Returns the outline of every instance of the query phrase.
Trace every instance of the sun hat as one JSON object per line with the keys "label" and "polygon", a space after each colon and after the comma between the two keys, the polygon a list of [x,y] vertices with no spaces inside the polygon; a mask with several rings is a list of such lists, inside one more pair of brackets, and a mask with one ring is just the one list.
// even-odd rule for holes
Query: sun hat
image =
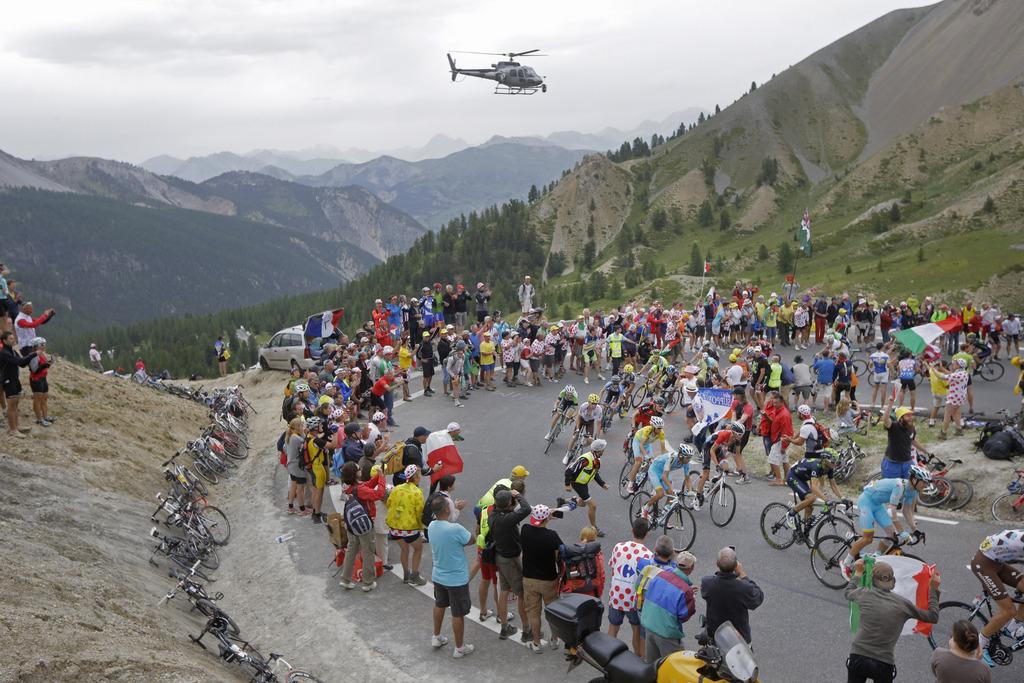
{"label": "sun hat", "polygon": [[896,409],[895,414],[896,419],[899,420],[904,416],[908,414],[912,414],[914,412],[909,408],[905,407],[901,407]]}
{"label": "sun hat", "polygon": [[895,578],[893,570],[889,564],[880,561],[876,561],[872,569],[872,584],[877,588],[884,590],[891,591],[895,586]]}

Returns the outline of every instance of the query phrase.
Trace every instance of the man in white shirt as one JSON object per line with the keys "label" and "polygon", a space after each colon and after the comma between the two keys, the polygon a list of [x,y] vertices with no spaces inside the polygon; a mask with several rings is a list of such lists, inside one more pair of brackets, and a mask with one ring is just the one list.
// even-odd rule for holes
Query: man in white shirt
{"label": "man in white shirt", "polygon": [[89,357],[90,363],[93,369],[100,373],[104,372],[102,365],[102,356],[95,343],[90,344]]}

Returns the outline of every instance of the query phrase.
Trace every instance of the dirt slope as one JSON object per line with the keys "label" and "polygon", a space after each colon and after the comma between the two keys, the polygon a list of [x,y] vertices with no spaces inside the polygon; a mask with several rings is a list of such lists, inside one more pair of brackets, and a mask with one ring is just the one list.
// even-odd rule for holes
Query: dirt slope
{"label": "dirt slope", "polygon": [[[48,430],[37,426],[33,437],[22,441],[0,436],[0,544],[3,560],[0,576],[0,649],[6,661],[0,668],[0,681],[209,681],[208,668],[216,664],[211,655],[193,646],[185,635],[198,623],[173,605],[158,610],[155,603],[170,584],[164,571],[146,563],[151,547],[147,538],[155,493],[162,488],[159,464],[184,441],[194,436],[205,420],[201,406],[59,361],[51,371],[50,409],[59,422]],[[217,679],[233,680],[226,668]],[[23,420],[30,410],[22,406]]]}

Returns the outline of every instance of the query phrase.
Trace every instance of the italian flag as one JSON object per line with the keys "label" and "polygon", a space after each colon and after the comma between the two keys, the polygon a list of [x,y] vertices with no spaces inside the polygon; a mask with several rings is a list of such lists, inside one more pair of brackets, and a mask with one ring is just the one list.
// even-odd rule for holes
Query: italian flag
{"label": "italian flag", "polygon": [[[872,555],[864,556],[865,570],[860,581],[861,587],[870,587],[873,567],[876,560],[886,563],[892,568],[895,579],[895,586],[892,592],[903,597],[921,609],[927,610],[931,578],[936,572],[934,565],[928,565],[918,560],[903,556],[885,556],[879,559]],[[933,625],[912,618],[904,623],[901,635],[916,634],[927,636],[931,633]],[[851,633],[856,633],[859,626],[860,614],[859,603],[850,602],[850,621]]]}
{"label": "italian flag", "polygon": [[942,335],[948,333],[959,331],[963,325],[959,317],[951,316],[944,320],[934,323],[928,323],[894,333],[893,337],[901,344],[908,349],[915,355],[921,354],[929,344]]}
{"label": "italian flag", "polygon": [[448,431],[440,430],[429,434],[424,445],[424,452],[427,465],[434,469],[431,478],[432,483],[449,474],[457,474],[463,471],[463,462],[456,446]]}

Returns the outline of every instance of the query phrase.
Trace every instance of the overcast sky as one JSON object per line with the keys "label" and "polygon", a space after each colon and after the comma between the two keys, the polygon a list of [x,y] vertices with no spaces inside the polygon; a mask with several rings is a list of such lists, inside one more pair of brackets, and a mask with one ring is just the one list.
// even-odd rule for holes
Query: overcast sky
{"label": "overcast sky", "polygon": [[[914,4],[911,0],[771,0],[646,0],[638,2],[582,0],[343,0],[48,0],[33,2],[5,2],[0,25],[0,148],[21,157],[51,158],[72,154],[96,155],[138,162],[159,153],[186,156],[225,150],[243,152],[255,148],[297,149],[317,145],[379,149],[422,144],[438,132],[476,142],[493,135],[543,134],[568,129],[592,132],[607,126],[625,128],[693,106],[727,106],[754,80],[759,83],[823,46],[893,9]],[[549,92],[528,97],[496,97],[485,81],[450,82],[444,53],[449,50],[519,51],[540,48],[550,56],[529,61],[547,80]],[[488,67],[491,58],[460,55],[459,66]]]}

